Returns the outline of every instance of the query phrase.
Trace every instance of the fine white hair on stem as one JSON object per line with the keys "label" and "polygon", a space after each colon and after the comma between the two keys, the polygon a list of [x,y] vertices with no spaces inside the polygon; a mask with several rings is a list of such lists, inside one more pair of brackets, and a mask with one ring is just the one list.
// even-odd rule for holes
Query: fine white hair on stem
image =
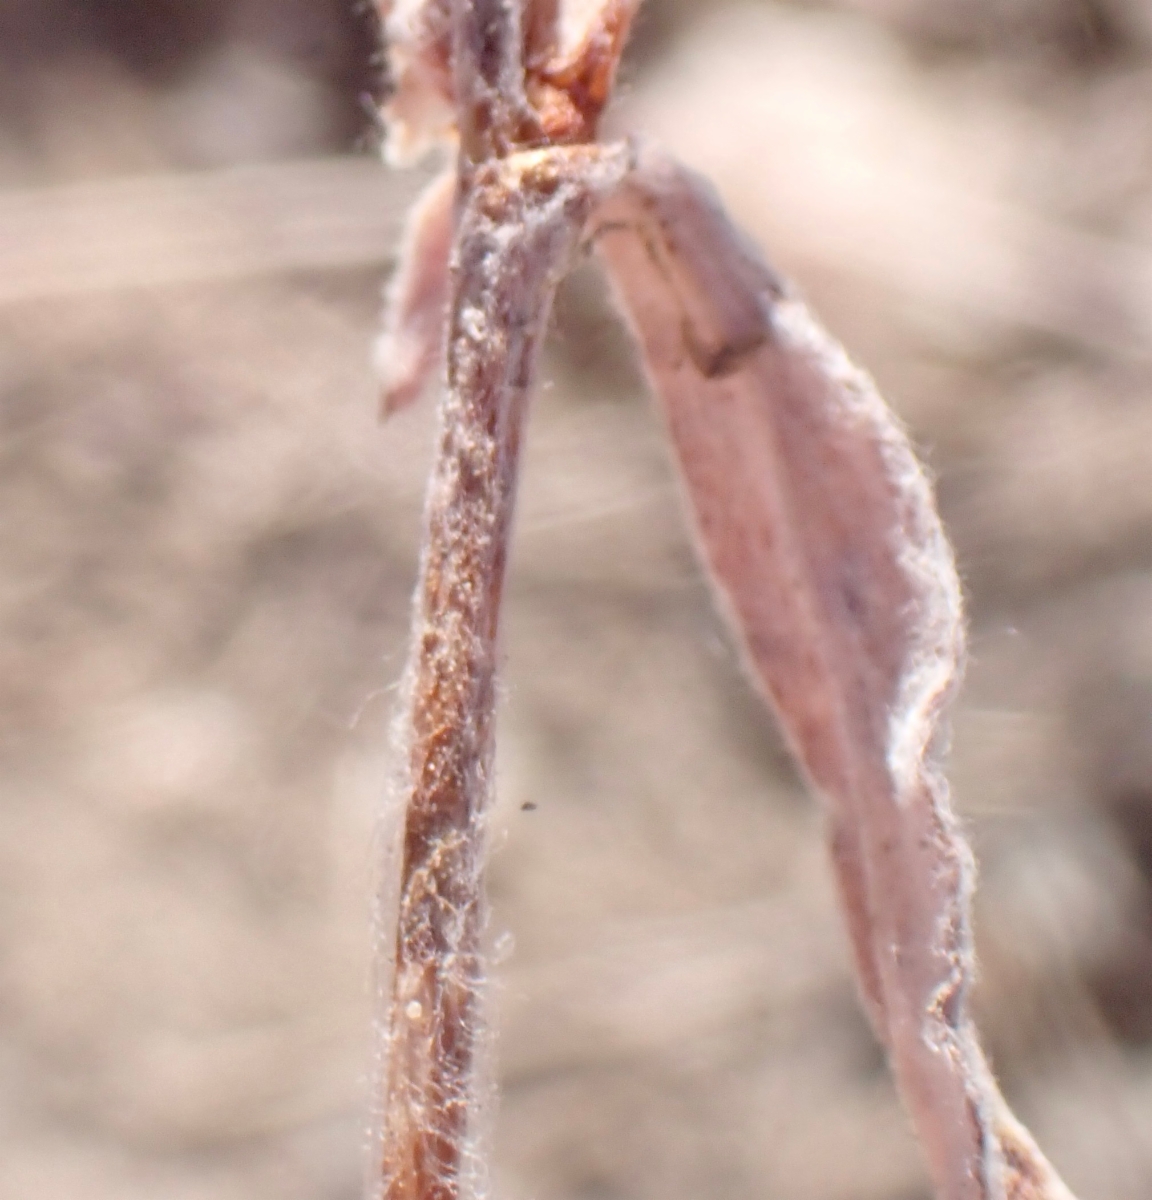
{"label": "fine white hair on stem", "polygon": [[460,214],[452,259],[452,297],[448,322],[446,379],[439,410],[438,447],[427,494],[423,551],[413,618],[413,634],[394,742],[400,761],[395,801],[404,811],[395,930],[381,929],[381,956],[390,961],[374,1173],[375,1195],[393,1200],[475,1196],[484,1192],[484,1152],[477,1141],[486,1091],[478,1067],[482,1030],[485,826],[491,791],[498,615],[515,496],[522,419],[555,288],[576,250],[589,214],[629,168],[626,148],[573,147],[525,151],[476,166]]}

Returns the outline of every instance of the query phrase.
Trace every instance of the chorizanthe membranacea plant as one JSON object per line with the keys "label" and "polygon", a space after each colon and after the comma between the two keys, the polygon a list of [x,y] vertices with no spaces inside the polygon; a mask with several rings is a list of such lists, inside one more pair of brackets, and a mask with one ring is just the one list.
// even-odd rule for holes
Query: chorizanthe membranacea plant
{"label": "chorizanthe membranacea plant", "polygon": [[381,0],[394,92],[386,108],[390,156],[398,161],[439,140],[455,147],[455,163],[413,209],[379,348],[386,412],[413,401],[434,371],[441,374],[438,441],[428,490],[411,643],[398,714],[395,803],[403,812],[379,906],[382,1047],[370,1189],[376,1200],[462,1200],[485,1190],[478,1070],[486,818],[492,786],[497,625],[515,497],[521,428],[555,288],[582,246],[594,247],[664,415],[701,557],[756,683],[775,712],[804,775],[822,800],[862,998],[920,1139],[939,1200],[1072,1200],[1068,1191],[1004,1103],[982,1053],[968,1010],[973,961],[970,909],[973,867],[940,775],[941,719],[962,671],[963,635],[958,578],[927,480],[900,426],[871,385],[728,218],[708,183],[643,141],[601,145],[595,133],[638,0]]}

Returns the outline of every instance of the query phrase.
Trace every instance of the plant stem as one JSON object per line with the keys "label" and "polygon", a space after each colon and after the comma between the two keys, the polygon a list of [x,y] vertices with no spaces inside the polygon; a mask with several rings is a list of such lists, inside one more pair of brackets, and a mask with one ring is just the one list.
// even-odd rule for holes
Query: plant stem
{"label": "plant stem", "polygon": [[424,542],[398,736],[405,771],[398,800],[404,811],[394,973],[386,1017],[387,1059],[382,1087],[377,1195],[388,1200],[453,1200],[466,1194],[480,1158],[469,1153],[478,1102],[474,1080],[483,977],[485,819],[492,791],[494,703],[498,621],[514,502],[524,408],[554,294],[596,199],[627,170],[624,151],[578,147],[524,152],[472,166],[460,205],[452,265],[446,384],[439,408],[439,440],[426,500]]}

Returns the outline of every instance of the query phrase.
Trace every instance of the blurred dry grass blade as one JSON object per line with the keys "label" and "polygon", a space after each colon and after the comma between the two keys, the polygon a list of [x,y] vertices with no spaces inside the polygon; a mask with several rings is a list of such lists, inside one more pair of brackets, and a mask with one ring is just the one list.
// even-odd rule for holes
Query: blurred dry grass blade
{"label": "blurred dry grass blade", "polygon": [[402,212],[421,186],[419,176],[382,172],[373,159],[347,157],[239,167],[210,172],[120,179],[0,193],[0,304],[85,292],[248,277],[300,269],[360,266],[386,260],[397,237]]}
{"label": "blurred dry grass blade", "polygon": [[[402,213],[419,191],[420,175],[380,172],[371,158],[348,157],[246,166],[207,172],[139,177],[0,192],[0,304],[97,291],[249,277],[301,269],[353,267],[379,263],[398,239]],[[983,262],[975,245],[960,278],[936,269],[930,255],[908,260],[880,239],[830,244],[837,227],[834,210],[811,226],[821,231],[821,252],[836,251],[838,264],[867,278],[885,277],[904,294],[953,310],[979,313],[1098,352],[1145,360],[1152,354],[1152,254],[1147,249],[1049,221],[1013,207],[932,190],[919,181],[857,179],[857,204],[883,211],[873,224],[928,245],[951,228],[992,230],[1017,252],[1010,257],[1029,268],[1007,273],[1000,266]]]}
{"label": "blurred dry grass blade", "polygon": [[[840,231],[836,205],[818,197],[813,199],[813,249],[866,279],[884,278],[905,294],[966,315],[993,319],[1009,327],[1051,336],[1074,347],[1133,360],[1152,359],[1152,253],[1148,248],[1062,224],[1012,205],[948,191],[912,177],[864,175],[854,179],[853,202],[877,236],[862,240],[852,231]],[[949,244],[955,230],[975,231],[960,254],[943,263],[931,248]],[[981,238],[1010,250],[1004,261],[983,250]],[[908,243],[921,253],[907,254]]]}

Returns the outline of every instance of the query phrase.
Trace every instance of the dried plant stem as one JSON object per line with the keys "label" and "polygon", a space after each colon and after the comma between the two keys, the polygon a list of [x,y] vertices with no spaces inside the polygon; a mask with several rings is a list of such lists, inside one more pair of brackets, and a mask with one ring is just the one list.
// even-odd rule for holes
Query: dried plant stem
{"label": "dried plant stem", "polygon": [[602,191],[620,178],[627,166],[625,153],[591,147],[522,152],[471,169],[463,186],[453,256],[446,381],[439,412],[439,441],[426,501],[424,544],[403,707],[399,719],[406,768],[399,904],[382,1103],[378,1195],[393,1200],[455,1200],[471,1171],[467,1149],[476,1103],[474,1076],[482,968],[484,825],[491,792],[497,628],[514,500],[524,407],[556,284],[566,269],[591,209]]}

